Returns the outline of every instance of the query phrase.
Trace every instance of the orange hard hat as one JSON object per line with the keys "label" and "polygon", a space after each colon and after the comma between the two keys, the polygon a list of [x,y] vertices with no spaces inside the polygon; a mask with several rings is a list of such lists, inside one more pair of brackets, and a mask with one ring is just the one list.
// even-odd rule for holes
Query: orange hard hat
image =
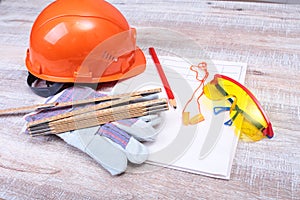
{"label": "orange hard hat", "polygon": [[[57,83],[93,83],[113,81],[131,77],[143,72],[146,66],[146,62],[144,54],[136,45],[136,33],[135,29],[130,27],[127,21],[121,13],[113,6],[107,2],[102,0],[56,0],[44,9],[40,14],[33,25],[30,37],[30,45],[27,51],[26,64],[28,70],[31,78],[26,82],[31,86],[33,77],[44,80]],[[44,97],[50,95],[40,95]]]}

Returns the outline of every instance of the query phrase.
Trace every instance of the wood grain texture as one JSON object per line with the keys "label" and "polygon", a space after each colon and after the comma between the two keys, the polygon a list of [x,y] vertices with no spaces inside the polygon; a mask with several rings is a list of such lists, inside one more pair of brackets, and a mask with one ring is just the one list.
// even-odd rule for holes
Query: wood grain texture
{"label": "wood grain texture", "polygon": [[[265,140],[255,143],[239,143],[233,166],[231,180],[225,181],[173,170],[145,165],[141,166],[141,171],[151,168],[150,172],[138,173],[129,172],[117,177],[112,177],[89,157],[66,144],[58,138],[50,136],[37,138],[32,138],[20,132],[24,123],[21,115],[11,115],[0,118],[0,198],[7,199],[242,199],[300,199],[300,79],[299,75],[300,65],[300,5],[291,5],[213,1],[181,0],[166,1],[158,0],[110,0],[124,15],[130,24],[139,28],[149,26],[170,28],[193,38],[210,59],[249,63],[245,85],[255,94],[270,117],[275,131],[275,137],[271,140]],[[6,108],[40,103],[42,99],[33,94],[25,84],[27,74],[24,62],[31,27],[36,17],[43,8],[51,2],[50,0],[1,0],[0,8],[0,108]],[[176,51],[182,52],[179,44]]]}

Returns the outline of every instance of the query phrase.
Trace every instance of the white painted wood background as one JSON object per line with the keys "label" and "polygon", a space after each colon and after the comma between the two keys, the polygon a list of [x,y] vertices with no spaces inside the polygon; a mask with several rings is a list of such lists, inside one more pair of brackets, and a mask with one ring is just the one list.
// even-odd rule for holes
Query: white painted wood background
{"label": "white painted wood background", "polygon": [[[21,115],[13,115],[0,118],[0,198],[7,199],[243,199],[300,199],[300,75],[300,5],[292,5],[190,0],[183,1],[141,0],[110,0],[125,16],[131,25],[139,27],[149,26],[166,27],[179,31],[192,37],[204,50],[213,59],[248,63],[246,86],[253,91],[270,117],[275,131],[275,137],[271,140],[265,140],[255,143],[239,143],[233,165],[231,180],[227,181],[215,179],[169,169],[161,169],[148,173],[127,173],[113,178],[90,158],[55,137],[32,138],[20,133],[24,122]],[[29,90],[25,82],[27,73],[24,63],[25,54],[28,44],[30,29],[39,12],[52,1],[48,0],[1,0],[0,8],[0,108],[37,104],[41,100]]]}

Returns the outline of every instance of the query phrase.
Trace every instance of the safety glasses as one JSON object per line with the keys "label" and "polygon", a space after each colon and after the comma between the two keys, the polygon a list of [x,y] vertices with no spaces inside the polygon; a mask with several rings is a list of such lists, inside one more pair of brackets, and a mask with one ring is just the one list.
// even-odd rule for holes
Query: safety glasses
{"label": "safety glasses", "polygon": [[218,114],[225,111],[229,111],[230,119],[224,124],[229,126],[234,125],[236,128],[236,130],[240,130],[240,138],[247,141],[257,141],[262,139],[265,137],[272,138],[274,133],[272,127],[271,123],[258,101],[252,93],[245,87],[236,81],[224,75],[216,74],[214,77],[214,79],[204,86],[203,90],[207,98],[214,101],[226,101],[226,105],[218,106],[214,107],[214,113]]}

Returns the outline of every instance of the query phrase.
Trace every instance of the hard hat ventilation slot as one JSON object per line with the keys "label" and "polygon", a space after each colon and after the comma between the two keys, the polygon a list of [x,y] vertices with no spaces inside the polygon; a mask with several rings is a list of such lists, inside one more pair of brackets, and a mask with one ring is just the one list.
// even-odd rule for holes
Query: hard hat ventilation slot
{"label": "hard hat ventilation slot", "polygon": [[108,61],[114,61],[114,62],[118,61],[118,58],[109,53],[110,52],[105,51],[103,54],[103,58]]}

